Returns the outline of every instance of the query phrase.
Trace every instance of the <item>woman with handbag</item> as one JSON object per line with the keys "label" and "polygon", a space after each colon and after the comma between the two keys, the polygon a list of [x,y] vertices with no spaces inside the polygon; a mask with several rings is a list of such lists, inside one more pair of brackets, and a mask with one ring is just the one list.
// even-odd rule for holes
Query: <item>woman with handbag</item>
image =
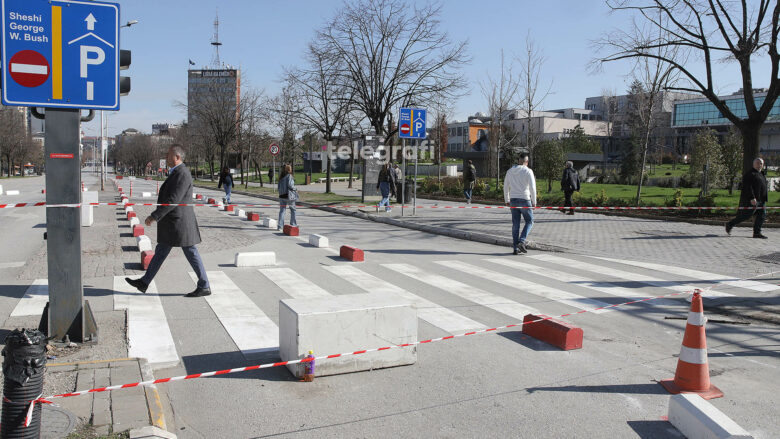
{"label": "woman with handbag", "polygon": [[391,168],[389,163],[384,163],[379,174],[377,185],[376,187],[380,190],[382,198],[380,202],[376,207],[377,213],[380,208],[384,206],[387,213],[391,212],[390,199],[391,195],[395,194],[396,179],[394,170]]}
{"label": "woman with handbag", "polygon": [[292,170],[291,166],[288,164],[283,167],[282,172],[279,178],[278,188],[280,207],[278,222],[278,230],[282,230],[284,225],[285,213],[287,207],[290,207],[290,226],[297,226],[296,217],[296,210],[295,203],[298,199],[298,194],[296,189]]}

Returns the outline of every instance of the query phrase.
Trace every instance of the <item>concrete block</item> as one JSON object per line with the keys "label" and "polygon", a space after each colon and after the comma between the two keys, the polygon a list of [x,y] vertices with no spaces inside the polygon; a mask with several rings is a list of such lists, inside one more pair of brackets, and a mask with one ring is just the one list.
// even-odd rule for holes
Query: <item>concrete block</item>
{"label": "concrete block", "polygon": [[123,179],[123,176],[122,175],[118,175],[115,177],[118,181],[119,180]]}
{"label": "concrete block", "polygon": [[277,229],[278,227],[278,221],[270,218],[264,218],[263,221],[263,226],[268,228],[271,229]]}
{"label": "concrete block", "polygon": [[688,394],[671,395],[669,403],[668,416],[668,421],[687,438],[700,438],[705,439],[714,438],[753,438],[753,436],[717,408],[697,394]]}
{"label": "concrete block", "polygon": [[124,208],[125,212],[130,212],[134,211],[134,210],[133,206],[127,206],[127,204]]}
{"label": "concrete block", "polygon": [[235,210],[235,206],[233,205],[225,205],[224,207],[224,211],[229,212],[234,212]]}
{"label": "concrete block", "polygon": [[541,314],[537,315],[529,314],[524,316],[522,332],[527,335],[557,347],[564,350],[578,349],[582,348],[583,338],[583,329],[558,320],[548,318],[548,316]]}
{"label": "concrete block", "polygon": [[275,252],[245,252],[243,253],[236,253],[235,258],[235,265],[239,267],[272,266],[276,265]]}
{"label": "concrete block", "polygon": [[[397,296],[383,293],[370,293],[353,295],[281,300],[279,310],[279,351],[282,361],[298,360],[305,357],[309,350],[315,350],[314,355],[341,352],[352,352],[363,349],[414,343],[417,339],[418,324],[416,311],[408,302]],[[322,376],[414,364],[417,358],[416,347],[408,347],[329,359],[315,364],[315,376]],[[298,378],[303,374],[302,365],[288,365],[289,370]]]}
{"label": "concrete block", "polygon": [[297,226],[285,225],[283,229],[283,233],[288,236],[299,236],[299,229]]}
{"label": "concrete block", "polygon": [[199,200],[203,200],[204,198],[205,197],[201,194],[197,194],[196,199]]}
{"label": "concrete block", "polygon": [[151,181],[153,179],[150,177],[145,177],[146,182],[147,181]]}
{"label": "concrete block", "polygon": [[152,249],[152,244],[150,239],[146,235],[142,235],[137,237],[136,238],[137,245],[139,252],[147,251],[151,251]]}
{"label": "concrete block", "polygon": [[364,262],[364,254],[363,250],[354,247],[343,245],[340,249],[340,255],[341,257],[353,262]]}
{"label": "concrete block", "polygon": [[152,197],[152,193],[150,192],[142,192],[142,198],[150,198]]}
{"label": "concrete block", "polygon": [[144,271],[148,268],[150,262],[154,255],[154,252],[150,250],[146,250],[141,252],[141,263]]}
{"label": "concrete block", "polygon": [[246,218],[247,216],[246,211],[241,209],[237,209],[236,211],[236,215],[240,218]]}
{"label": "concrete block", "polygon": [[121,203],[123,206],[127,204],[130,201],[126,198],[122,198]]}
{"label": "concrete block", "polygon": [[[46,192],[45,188],[44,190],[43,188],[41,191],[42,194],[45,194]],[[2,194],[2,186],[0,186],[0,194]]]}
{"label": "concrete block", "polygon": [[140,236],[145,235],[144,231],[144,227],[140,225],[133,225],[132,228],[133,237],[137,237]]}
{"label": "concrete block", "polygon": [[260,215],[257,213],[253,212],[249,212],[247,215],[247,220],[249,221],[256,222],[260,221]]}
{"label": "concrete block", "polygon": [[216,203],[216,199],[212,198],[210,198],[207,200],[207,204],[214,204]]}
{"label": "concrete block", "polygon": [[137,217],[136,213],[132,211],[128,212],[127,213],[127,219],[130,220],[130,218]]}
{"label": "concrete block", "polygon": [[8,196],[19,195],[20,195],[20,191],[18,190],[7,190],[5,194]]}
{"label": "concrete block", "polygon": [[192,194],[192,199],[197,199],[197,194],[195,193]]}
{"label": "concrete block", "polygon": [[177,439],[176,435],[167,431],[154,426],[147,426],[145,427],[137,428],[129,430],[129,439]]}
{"label": "concrete block", "polygon": [[140,219],[139,221],[138,217],[135,217],[130,219],[130,226],[132,227],[140,224]]}
{"label": "concrete block", "polygon": [[4,194],[3,193],[3,187],[4,186],[0,185],[0,195]]}
{"label": "concrete block", "polygon": [[136,179],[135,176],[129,176],[129,180],[132,181],[134,181]]}
{"label": "concrete block", "polygon": [[309,236],[309,244],[313,246],[321,248],[325,248],[329,246],[329,242],[327,237],[322,236],[322,235],[313,234]]}

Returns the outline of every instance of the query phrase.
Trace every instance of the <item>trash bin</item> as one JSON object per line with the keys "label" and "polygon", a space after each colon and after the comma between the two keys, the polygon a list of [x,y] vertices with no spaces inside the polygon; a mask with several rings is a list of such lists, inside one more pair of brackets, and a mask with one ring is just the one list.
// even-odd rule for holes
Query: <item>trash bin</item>
{"label": "trash bin", "polygon": [[305,185],[310,185],[311,183],[311,176],[310,174],[306,174],[305,177]]}
{"label": "trash bin", "polygon": [[405,182],[404,195],[404,199],[402,203],[405,204],[409,203],[413,200],[414,196],[414,180],[410,178],[407,178]]}

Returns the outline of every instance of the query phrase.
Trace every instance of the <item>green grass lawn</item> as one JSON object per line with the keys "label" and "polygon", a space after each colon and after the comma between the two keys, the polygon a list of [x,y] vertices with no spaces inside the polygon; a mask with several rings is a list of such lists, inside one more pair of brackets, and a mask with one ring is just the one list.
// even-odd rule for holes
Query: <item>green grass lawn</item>
{"label": "green grass lawn", "polygon": [[[666,164],[664,165],[656,165],[652,167],[654,172],[648,172],[648,176],[651,178],[661,178],[665,177],[669,178],[674,177],[679,177],[685,174],[689,171],[689,165],[682,164],[678,164],[674,166],[670,164]],[[651,168],[648,166],[648,170]]]}
{"label": "green grass lawn", "polygon": [[[346,196],[330,193],[328,194],[299,191],[300,201],[318,204],[353,204],[360,203],[361,197],[356,197]],[[279,195],[268,185],[264,187],[251,187],[245,188],[242,186],[237,186],[233,191],[238,191],[275,197]],[[216,189],[217,182],[203,181],[198,181],[195,185],[212,189]]]}

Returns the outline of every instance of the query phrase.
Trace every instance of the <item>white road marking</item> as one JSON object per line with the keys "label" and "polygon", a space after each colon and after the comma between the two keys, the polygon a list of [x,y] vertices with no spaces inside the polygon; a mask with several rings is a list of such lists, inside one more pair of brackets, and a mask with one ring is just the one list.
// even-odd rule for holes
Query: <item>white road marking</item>
{"label": "white road marking", "polygon": [[[681,292],[691,292],[701,286],[675,281],[668,281],[636,273],[621,270],[614,268],[598,265],[552,255],[545,254],[543,255],[533,255],[528,257],[538,260],[555,263],[574,268],[593,272],[626,280]],[[703,296],[710,297],[729,297],[734,296],[733,294],[716,291],[706,291]]]}
{"label": "white road marking", "polygon": [[524,316],[528,314],[539,314],[538,310],[458,281],[453,280],[446,277],[435,274],[428,273],[412,265],[406,264],[382,264],[382,266],[410,277],[414,279],[456,295],[470,301],[504,314],[522,322]]}
{"label": "white road marking", "polygon": [[159,369],[179,365],[179,357],[155,283],[150,284],[146,293],[141,293],[131,286],[124,280],[124,276],[114,276],[114,310],[127,310],[128,352],[129,357],[146,358],[153,369]]}
{"label": "white road marking", "polygon": [[11,268],[17,268],[22,267],[27,264],[26,263],[22,261],[20,262],[10,262],[0,263],[0,269]]}
{"label": "white road marking", "polygon": [[598,259],[635,266],[637,267],[670,273],[692,278],[696,281],[721,283],[739,288],[762,292],[770,292],[780,289],[777,285],[751,280],[742,280],[729,276],[674,266],[653,263],[628,260],[599,257]]}
{"label": "white road marking", "polygon": [[19,301],[10,315],[11,317],[20,316],[29,316],[42,315],[45,306],[49,299],[48,290],[48,279],[36,279],[28,288],[23,296]]}
{"label": "white road marking", "polygon": [[258,269],[258,271],[269,279],[285,292],[293,298],[310,298],[331,296],[333,295],[289,268],[284,267],[282,268],[274,268]]}
{"label": "white road marking", "polygon": [[[209,271],[207,273],[212,294],[204,297],[235,344],[244,355],[277,350],[279,345],[279,332],[278,327],[223,271]],[[197,277],[195,273],[189,272],[193,281],[197,282]]]}
{"label": "white road marking", "polygon": [[418,317],[423,320],[450,333],[458,333],[469,330],[486,328],[486,326],[444,307],[438,305],[399,287],[365,272],[354,266],[348,265],[340,265],[336,266],[326,266],[325,269],[368,292],[395,294],[409,301],[417,309]]}
{"label": "white road marking", "polygon": [[607,312],[612,309],[603,309],[595,310],[595,308],[601,308],[609,306],[611,304],[594,299],[589,298],[572,293],[566,292],[556,288],[547,286],[525,279],[509,275],[469,264],[464,262],[452,260],[453,261],[436,261],[437,264],[497,283],[525,292],[558,302],[583,310],[593,310],[592,313],[602,313]]}
{"label": "white road marking", "polygon": [[[571,283],[589,289],[610,295],[622,298],[635,300],[650,297],[648,294],[640,294],[634,289],[627,288],[618,286],[608,282],[602,282],[591,278],[565,272],[546,267],[542,267],[514,260],[504,259],[485,259],[489,262],[498,264],[535,274],[548,277],[562,282]],[[667,306],[678,305],[678,302],[671,299],[655,299],[646,303],[654,306],[661,305]]]}

